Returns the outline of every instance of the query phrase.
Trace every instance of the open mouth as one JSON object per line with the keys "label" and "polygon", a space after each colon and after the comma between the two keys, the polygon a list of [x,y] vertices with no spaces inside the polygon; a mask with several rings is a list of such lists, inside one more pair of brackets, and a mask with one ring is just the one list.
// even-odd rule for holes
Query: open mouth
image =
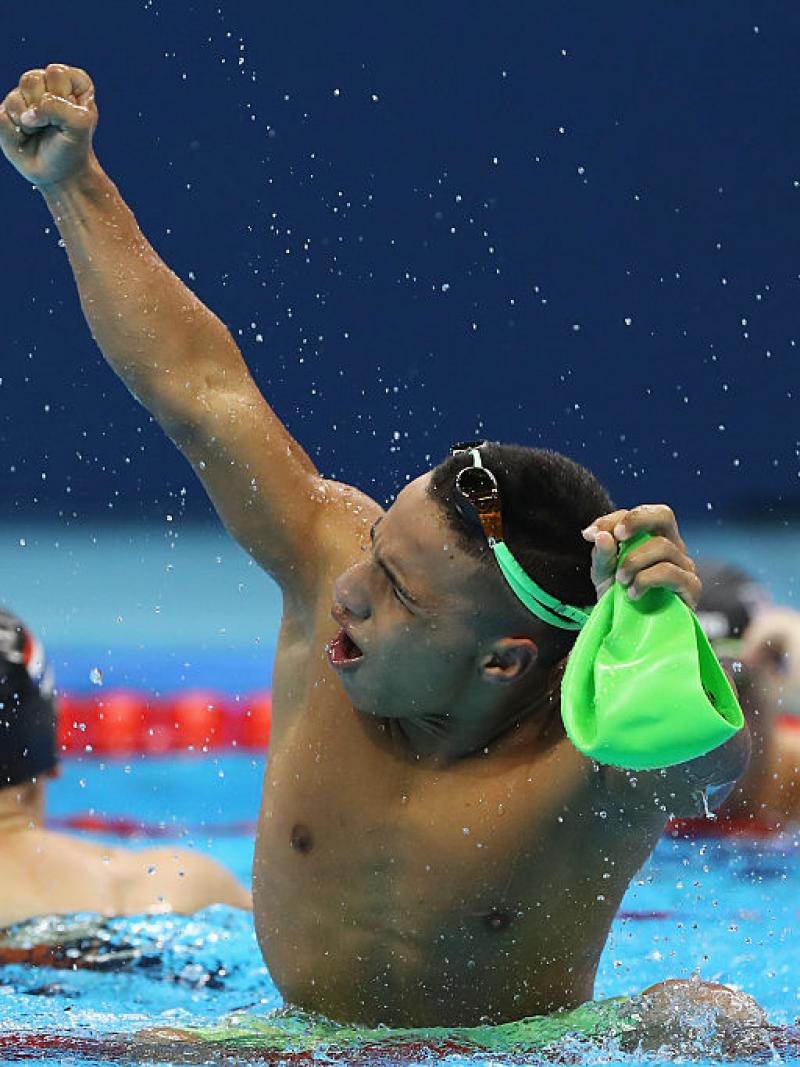
{"label": "open mouth", "polygon": [[334,668],[343,669],[357,665],[363,657],[362,651],[342,627],[326,648],[329,661]]}

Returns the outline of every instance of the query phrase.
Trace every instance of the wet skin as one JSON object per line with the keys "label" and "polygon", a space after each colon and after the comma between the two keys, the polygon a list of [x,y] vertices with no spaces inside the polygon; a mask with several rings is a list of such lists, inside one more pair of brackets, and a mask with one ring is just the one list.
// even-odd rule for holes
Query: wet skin
{"label": "wet skin", "polygon": [[[282,587],[284,612],[273,681],[273,727],[254,866],[254,909],[259,941],[274,980],[287,1000],[342,1021],[416,1025],[470,1025],[570,1007],[591,997],[593,977],[612,917],[629,881],[653,848],[669,811],[691,815],[697,787],[734,781],[747,758],[747,734],[685,767],[636,777],[593,767],[563,737],[558,714],[558,674],[540,654],[538,631],[497,574],[459,551],[425,492],[425,477],[410,483],[379,524],[372,547],[368,530],[383,511],[356,490],[326,481],[261,395],[230,332],[166,266],[146,239],[91,148],[98,112],[92,80],[80,68],[52,64],[23,74],[0,106],[0,147],[13,168],[40,189],[66,249],[89,326],[106,359],[190,461],[230,533]],[[583,536],[594,542],[592,576],[598,591],[614,580],[617,542],[644,528],[659,535],[626,557],[623,582],[637,595],[659,584],[696,603],[699,585],[669,509],[657,504],[601,517]],[[343,624],[364,653],[362,662],[331,667],[325,648]],[[340,660],[349,646],[340,636],[333,653]],[[389,572],[420,602],[412,605]]]}
{"label": "wet skin", "polygon": [[[366,501],[350,532],[339,530],[328,581],[322,581],[311,625],[305,617],[284,617],[273,683],[274,719],[254,868],[254,908],[260,944],[275,983],[290,1002],[337,1018],[400,1025],[472,1025],[484,1019],[499,1021],[576,1005],[591,998],[595,970],[614,914],[628,883],[650,853],[666,822],[666,813],[656,804],[631,803],[565,739],[558,712],[558,674],[551,672],[537,708],[477,750],[452,756],[423,752],[404,730],[415,694],[457,713],[464,668],[457,650],[464,623],[476,626],[490,599],[474,563],[449,547],[452,537],[424,495],[424,479],[406,489],[383,521],[380,540],[403,565],[403,582],[433,607],[427,619],[396,613],[397,623],[382,628],[366,611],[389,612],[384,596],[396,598],[371,549],[364,558],[365,530],[380,510]],[[343,615],[366,655],[354,670],[335,672],[324,649],[339,628],[330,615],[333,588],[354,607]],[[352,589],[346,576],[334,586],[333,573],[350,565],[363,570],[367,588]],[[381,691],[393,717],[381,716]],[[391,653],[393,640],[403,645],[393,663]]]}

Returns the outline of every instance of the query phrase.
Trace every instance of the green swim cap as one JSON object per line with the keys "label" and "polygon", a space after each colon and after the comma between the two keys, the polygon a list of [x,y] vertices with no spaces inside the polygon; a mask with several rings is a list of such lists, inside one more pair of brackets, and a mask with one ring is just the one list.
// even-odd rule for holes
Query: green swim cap
{"label": "green swim cap", "polygon": [[[693,612],[669,589],[655,589],[632,601],[624,587],[616,580],[594,607],[571,652],[562,682],[561,705],[563,723],[570,741],[583,754],[603,764],[636,771],[663,768],[687,762],[720,746],[742,728],[744,717],[733,690]],[[642,533],[622,545],[618,566],[627,554],[651,536]]]}

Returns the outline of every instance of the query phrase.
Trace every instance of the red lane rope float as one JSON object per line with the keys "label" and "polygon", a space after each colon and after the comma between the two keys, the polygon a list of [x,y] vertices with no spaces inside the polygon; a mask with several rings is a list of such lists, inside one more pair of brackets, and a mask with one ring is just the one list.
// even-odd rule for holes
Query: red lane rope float
{"label": "red lane rope float", "polygon": [[[191,836],[211,835],[215,837],[242,836],[254,836],[257,826],[256,820],[241,820],[224,823],[203,823],[163,822],[153,823],[122,816],[103,816],[87,812],[80,812],[73,815],[46,818],[49,829],[80,831],[124,838],[144,837],[149,838],[179,839]],[[667,836],[687,839],[733,837],[761,837],[780,833],[780,827],[744,818],[712,820],[702,819],[671,820],[664,831]],[[648,913],[644,915],[627,911],[623,916],[636,919],[661,917],[661,913]]]}
{"label": "red lane rope float", "polygon": [[257,820],[241,820],[217,824],[200,823],[196,824],[177,823],[151,823],[122,816],[101,816],[89,813],[78,813],[73,815],[47,818],[46,825],[51,829],[81,831],[128,838],[140,837],[174,839],[180,839],[189,836],[209,836],[218,837],[241,836],[254,837],[257,827]]}
{"label": "red lane rope float", "polygon": [[785,828],[780,824],[774,824],[768,821],[748,816],[737,816],[727,817],[723,815],[715,819],[704,818],[674,819],[669,822],[665,831],[670,837],[688,839],[730,837],[759,837],[773,836]]}
{"label": "red lane rope float", "polygon": [[66,755],[131,755],[138,754],[155,755],[180,752],[206,753],[223,749],[265,750],[269,742],[271,723],[271,693],[258,692],[236,700],[221,694],[203,690],[189,690],[161,698],[133,690],[109,690],[99,695],[60,694],[57,740],[61,752]]}

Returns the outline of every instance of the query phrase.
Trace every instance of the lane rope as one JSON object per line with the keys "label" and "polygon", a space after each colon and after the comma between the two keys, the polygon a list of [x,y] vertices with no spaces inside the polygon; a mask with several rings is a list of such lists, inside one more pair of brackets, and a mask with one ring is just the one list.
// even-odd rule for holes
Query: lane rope
{"label": "lane rope", "polygon": [[204,690],[189,690],[163,696],[132,690],[108,690],[98,694],[59,693],[58,744],[62,755],[157,755],[180,752],[201,754],[226,749],[265,752],[270,736],[272,701],[270,691],[260,691],[240,698]]}

